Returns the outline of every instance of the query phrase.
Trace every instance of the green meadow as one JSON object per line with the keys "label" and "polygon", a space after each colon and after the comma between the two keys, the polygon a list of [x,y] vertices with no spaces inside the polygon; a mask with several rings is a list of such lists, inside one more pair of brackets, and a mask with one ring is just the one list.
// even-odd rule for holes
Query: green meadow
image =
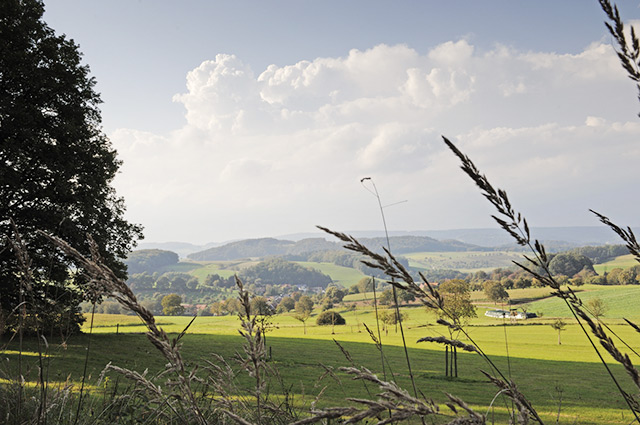
{"label": "green meadow", "polygon": [[621,268],[623,269],[638,265],[638,261],[630,254],[619,256],[610,261],[594,265],[594,268],[598,274],[603,274],[615,268]]}
{"label": "green meadow", "polygon": [[204,282],[204,281],[208,275],[216,274],[222,277],[226,278],[233,275],[238,272],[230,268],[232,265],[236,265],[237,262],[232,263],[226,262],[193,262],[192,264],[197,265],[188,273],[198,278],[199,282]]}
{"label": "green meadow", "polygon": [[324,274],[329,275],[335,283],[347,288],[356,284],[361,279],[366,276],[361,272],[353,268],[341,266],[332,263],[322,262],[295,262],[298,264],[305,267],[317,270]]}
{"label": "green meadow", "polygon": [[511,252],[507,251],[465,251],[463,252],[419,252],[402,254],[402,256],[408,259],[410,267],[422,270],[445,269],[458,270],[462,272],[488,271],[497,268],[509,267],[513,266],[513,261],[522,261],[522,253]]}
{"label": "green meadow", "polygon": [[[530,303],[530,311],[544,311],[543,317],[514,323],[484,316],[487,306],[478,308],[478,317],[467,324],[468,336],[488,354],[503,374],[512,378],[546,421],[555,423],[559,401],[562,397],[559,424],[612,424],[629,422],[631,418],[614,386],[580,328],[568,318],[568,311],[552,299],[545,298],[541,287],[517,292],[520,297],[539,300]],[[382,377],[380,354],[365,328],[365,324],[377,335],[375,315],[370,305],[353,310],[337,309],[348,322],[343,326],[316,326],[313,317],[307,322],[305,335],[302,323],[289,314],[274,315],[266,339],[271,355],[270,364],[278,370],[286,386],[290,387],[299,406],[308,406],[321,391],[319,406],[345,405],[347,397],[368,397],[368,391],[375,395],[375,389],[351,380],[337,368],[350,365],[334,341],[338,341],[351,355],[355,364],[365,366]],[[435,315],[416,305],[402,308],[408,316],[403,325],[417,387],[425,396],[441,403],[446,402],[445,391],[461,397],[481,412],[496,416],[496,423],[505,423],[505,405],[500,398],[488,409],[498,390],[488,383],[481,370],[491,372],[491,366],[476,354],[459,353],[458,378],[446,378],[444,372],[444,348],[434,343],[416,343],[421,336],[449,336],[447,328],[437,324]],[[122,315],[95,315],[92,333],[89,337],[89,320],[85,325],[85,334],[71,338],[65,346],[50,344],[48,361],[51,381],[80,381],[87,344],[91,337],[88,373],[93,384],[107,362],[141,372],[148,368],[151,373],[160,373],[166,362],[144,336],[145,328],[137,317]],[[197,317],[182,340],[184,358],[191,365],[217,354],[229,359],[242,350],[243,339],[238,334],[239,320],[233,316]],[[640,337],[629,327],[621,324],[621,317],[640,318],[629,299],[637,299],[639,287],[587,287],[582,288],[581,296],[585,300],[593,296],[601,297],[609,307],[606,320],[618,335],[633,345]],[[400,334],[393,325],[380,331],[386,363],[384,373],[408,390],[411,388]],[[36,340],[27,339],[22,360],[28,380],[36,380],[38,360]],[[173,334],[181,332],[192,318],[186,317],[157,317],[157,323],[166,331]],[[15,341],[2,353],[5,367],[17,364],[17,347]],[[569,326],[561,334],[562,345],[558,345],[558,333],[549,326],[554,317],[564,317]],[[622,368],[610,360],[610,366],[628,391],[633,391]],[[250,385],[250,378],[240,374],[240,385]],[[333,376],[325,375],[326,368],[336,371]],[[465,336],[457,335],[464,342],[469,342]],[[111,381],[122,378],[111,375]]]}
{"label": "green meadow", "polygon": [[[580,292],[579,295],[582,300],[586,302],[590,299],[597,297],[601,299],[606,306],[605,319],[616,320],[624,318],[634,321],[640,321],[640,312],[637,301],[640,297],[640,286],[636,285],[620,286],[596,285],[585,285],[577,288]],[[546,316],[562,317],[566,315],[566,306],[563,301],[555,298],[546,298],[529,304],[529,311],[537,311],[541,312]]]}

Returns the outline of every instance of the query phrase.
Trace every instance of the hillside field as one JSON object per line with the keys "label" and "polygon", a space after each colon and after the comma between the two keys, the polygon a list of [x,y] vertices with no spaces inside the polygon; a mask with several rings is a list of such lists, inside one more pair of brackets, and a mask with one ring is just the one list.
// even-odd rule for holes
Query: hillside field
{"label": "hillside field", "polygon": [[619,256],[614,259],[607,262],[594,265],[594,268],[598,274],[603,274],[615,268],[620,268],[625,269],[639,264],[637,260],[630,254]]}
{"label": "hillside field", "polygon": [[295,262],[299,265],[317,270],[324,274],[329,275],[335,283],[347,288],[358,283],[359,280],[366,276],[361,272],[353,268],[339,266],[332,263],[328,263],[324,262],[320,263],[316,262]]}
{"label": "hillside field", "polygon": [[[162,273],[171,271],[187,273],[196,277],[203,283],[208,274],[216,274],[226,278],[235,274],[244,268],[258,264],[259,261],[239,261],[222,261],[206,262],[186,261],[170,266],[164,267],[160,272]],[[365,277],[363,273],[353,268],[339,266],[332,263],[320,262],[314,262],[292,261],[295,263],[307,268],[314,269],[322,273],[330,276],[333,281],[337,284],[347,288],[357,283],[363,277]]]}
{"label": "hillside field", "polygon": [[488,271],[497,268],[513,267],[513,261],[522,261],[522,253],[503,251],[467,251],[465,252],[421,252],[402,254],[402,256],[408,258],[410,266],[421,270],[446,269],[457,270],[463,272]]}
{"label": "hillside field", "polygon": [[[529,312],[542,313],[542,318],[559,317],[569,318],[567,308],[563,301],[550,296],[552,289],[544,287],[534,287],[522,289],[514,289],[508,290],[510,303],[503,304],[490,302],[483,291],[471,291],[471,300],[478,307],[484,309],[506,309],[510,307],[521,308],[525,306]],[[635,321],[640,321],[640,311],[637,307],[637,301],[640,297],[640,285],[583,285],[579,287],[571,287],[585,303],[592,298],[598,297],[603,301],[606,307],[605,319],[621,322],[623,318]],[[344,303],[350,303],[373,300],[373,292],[350,294],[344,297]],[[482,319],[475,319],[474,323]]]}

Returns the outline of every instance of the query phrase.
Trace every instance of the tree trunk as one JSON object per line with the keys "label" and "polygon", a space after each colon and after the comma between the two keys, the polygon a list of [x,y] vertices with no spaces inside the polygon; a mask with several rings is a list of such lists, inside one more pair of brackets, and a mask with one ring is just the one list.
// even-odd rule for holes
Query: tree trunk
{"label": "tree trunk", "polygon": [[455,370],[455,376],[457,379],[458,375],[457,356],[457,348],[455,347],[453,347],[454,352]]}
{"label": "tree trunk", "polygon": [[447,345],[445,348],[445,376],[449,376],[449,367],[448,363],[449,357],[449,348]]}
{"label": "tree trunk", "polygon": [[449,364],[450,369],[449,376],[452,377],[454,376],[454,347],[452,346],[449,351],[450,355],[450,359]]}

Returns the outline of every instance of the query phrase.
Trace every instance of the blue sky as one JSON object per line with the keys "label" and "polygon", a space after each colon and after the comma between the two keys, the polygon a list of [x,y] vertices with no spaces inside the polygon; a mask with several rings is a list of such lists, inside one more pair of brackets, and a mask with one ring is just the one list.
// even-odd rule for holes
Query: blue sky
{"label": "blue sky", "polygon": [[[586,209],[595,208],[624,224],[636,225],[639,205],[635,198],[640,129],[635,88],[619,67],[597,1],[397,1],[259,1],[111,1],[47,0],[45,19],[51,27],[77,41],[102,93],[103,126],[125,164],[114,184],[128,205],[128,219],[145,225],[147,241],[181,240],[195,243],[313,231],[316,223],[340,230],[367,230],[381,228],[374,200],[359,184],[360,177],[372,176],[387,203],[409,200],[388,210],[388,223],[393,230],[493,227],[485,202],[457,168],[456,162],[440,141],[441,133],[458,143],[497,186],[504,187],[533,226],[598,225]],[[626,1],[619,4],[627,23],[639,17],[638,3]]]}

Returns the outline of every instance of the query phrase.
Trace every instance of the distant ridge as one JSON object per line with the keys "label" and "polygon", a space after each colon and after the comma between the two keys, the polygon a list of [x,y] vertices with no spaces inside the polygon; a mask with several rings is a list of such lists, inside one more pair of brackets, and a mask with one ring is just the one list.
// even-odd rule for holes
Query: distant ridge
{"label": "distant ridge", "polygon": [[157,249],[175,252],[180,258],[184,258],[191,253],[204,250],[216,246],[222,245],[225,243],[209,243],[205,245],[198,245],[182,242],[162,242],[158,243],[150,242],[140,242],[135,250],[153,249]]}
{"label": "distant ridge", "polygon": [[[575,246],[617,244],[621,243],[618,236],[606,226],[572,226],[568,227],[535,227],[530,229],[532,237],[542,241],[564,242],[568,246]],[[492,248],[513,245],[513,239],[502,230],[497,228],[481,228],[437,230],[395,231],[389,232],[390,236],[427,236],[441,241],[450,239],[469,244]],[[340,229],[334,229],[348,234],[358,238],[365,238],[384,237],[384,231],[344,231]],[[317,237],[324,233],[297,233],[280,236],[278,238],[293,240],[298,240],[310,237]],[[634,233],[640,229],[634,228]]]}
{"label": "distant ridge", "polygon": [[[621,240],[612,230],[605,226],[576,226],[574,227],[538,227],[530,229],[532,237],[541,241],[565,242],[567,245],[580,246],[593,245],[620,244]],[[495,247],[511,245],[515,242],[502,230],[497,228],[495,229],[460,229],[437,231],[428,231],[424,233],[436,238],[449,238],[458,240],[463,242],[490,247]]]}
{"label": "distant ridge", "polygon": [[[390,237],[428,237],[442,243],[451,244],[459,243],[495,249],[500,248],[510,249],[515,247],[514,241],[503,231],[498,228],[429,230],[413,231],[390,231]],[[605,226],[581,226],[579,227],[540,227],[531,229],[532,236],[549,245],[564,249],[590,245],[621,244],[618,236]],[[309,252],[309,246],[313,246],[316,242],[309,242],[316,240],[325,241],[326,243],[337,242],[335,238],[319,231],[315,232],[289,234],[261,239],[286,241],[287,248],[282,248],[279,254],[268,254],[273,255],[294,254],[301,249],[305,252]],[[247,239],[233,242],[214,242],[203,245],[199,245],[181,242],[164,242],[160,243],[144,242],[139,244],[138,249],[161,249],[175,252],[182,258],[214,248],[253,239]],[[352,231],[336,229],[360,239],[384,238],[384,231]],[[391,244],[394,251],[400,253],[397,246]],[[295,244],[305,241],[301,246]],[[288,253],[288,248],[295,251]],[[251,258],[256,255],[246,255]],[[640,231],[635,227],[633,231]]]}
{"label": "distant ridge", "polygon": [[[273,256],[292,256],[321,251],[334,251],[343,249],[341,243],[328,241],[323,238],[316,237],[294,241],[271,238],[251,239],[238,241],[190,254],[188,258],[198,261],[226,261],[247,258],[261,258]],[[393,252],[400,254],[408,252],[421,252],[485,250],[485,248],[456,241],[441,241],[425,236],[392,236],[390,240]],[[382,252],[382,247],[386,245],[386,238],[361,238],[360,241],[374,251]]]}
{"label": "distant ridge", "polygon": [[198,261],[222,261],[235,260],[245,258],[260,258],[274,256],[282,256],[290,254],[299,254],[316,251],[341,249],[341,245],[334,242],[329,242],[321,238],[308,238],[297,242],[272,238],[261,238],[257,239],[249,239],[233,242],[217,247],[210,248],[202,251],[189,254],[188,258]]}

